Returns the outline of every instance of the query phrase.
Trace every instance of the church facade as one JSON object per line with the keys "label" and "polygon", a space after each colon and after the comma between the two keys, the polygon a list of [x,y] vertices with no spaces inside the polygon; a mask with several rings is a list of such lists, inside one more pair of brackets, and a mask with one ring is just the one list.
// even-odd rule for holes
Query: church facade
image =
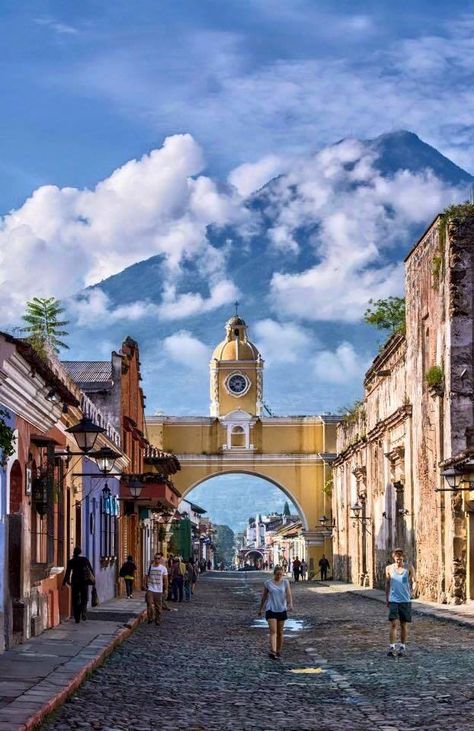
{"label": "church facade", "polygon": [[148,437],[153,445],[160,449],[173,452],[180,462],[181,469],[174,478],[174,483],[184,496],[199,484],[215,476],[232,473],[242,473],[264,478],[278,487],[293,501],[301,517],[310,565],[315,567],[322,553],[331,554],[331,532],[320,521],[322,516],[330,517],[331,501],[327,487],[331,478],[331,461],[335,458],[337,417],[328,415],[318,416],[264,416],[263,387],[264,362],[256,347],[248,338],[247,325],[243,319],[236,315],[227,321],[225,339],[215,348],[210,364],[210,416],[155,416],[147,418]]}

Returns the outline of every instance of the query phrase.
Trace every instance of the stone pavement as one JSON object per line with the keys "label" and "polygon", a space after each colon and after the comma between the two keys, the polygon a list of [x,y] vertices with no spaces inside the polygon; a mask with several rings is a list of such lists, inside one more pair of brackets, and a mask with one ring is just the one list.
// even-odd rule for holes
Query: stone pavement
{"label": "stone pavement", "polygon": [[[413,602],[413,611],[417,614],[428,616],[448,621],[452,621],[470,627],[474,627],[474,603],[470,602],[466,604],[458,605],[454,605],[442,604],[415,599]],[[334,591],[350,592],[361,597],[378,601],[385,604],[386,600],[384,591],[363,587],[357,585],[334,581],[335,582],[323,582]]]}
{"label": "stone pavement", "polygon": [[88,621],[77,624],[73,621],[68,621],[0,655],[0,731],[35,728],[48,712],[57,707],[82,681],[86,675],[104,659],[109,652],[129,635],[134,627],[141,621],[144,608],[143,592],[134,599],[115,599],[88,611]]}
{"label": "stone pavement", "polygon": [[267,655],[267,629],[255,621],[260,589],[265,576],[251,572],[244,574],[207,574],[199,578],[197,593],[190,604],[179,604],[177,612],[166,614],[161,629],[144,623],[120,646],[43,727],[43,731],[68,731],[72,729],[95,729],[99,731],[181,731],[271,731],[429,731],[460,731],[474,728],[474,634],[469,627],[425,615],[415,616],[406,658],[388,658],[386,609],[381,603],[339,588],[313,583],[294,585],[295,609],[293,627],[289,626],[282,661],[271,661]]}

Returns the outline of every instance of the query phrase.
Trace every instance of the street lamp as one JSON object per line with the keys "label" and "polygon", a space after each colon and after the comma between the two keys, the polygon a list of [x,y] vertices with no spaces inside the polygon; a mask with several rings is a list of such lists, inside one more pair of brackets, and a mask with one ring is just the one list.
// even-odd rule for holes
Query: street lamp
{"label": "street lamp", "polygon": [[96,461],[100,471],[106,474],[112,473],[116,460],[120,458],[121,454],[107,446],[104,446],[97,450],[89,453],[89,456]]}
{"label": "street lamp", "polygon": [[366,525],[371,522],[371,518],[365,514],[366,506],[366,499],[364,495],[359,495],[355,503],[351,506],[352,518],[354,521],[353,526],[360,524],[362,529],[361,533],[362,561],[362,571],[363,581],[365,582],[368,576],[367,567],[367,534],[371,535],[371,534]]}
{"label": "street lamp", "polygon": [[321,526],[321,527],[326,529],[331,530],[335,528],[335,519],[330,520],[327,516],[324,515],[320,517],[319,522]]}
{"label": "street lamp", "polygon": [[130,480],[128,484],[131,496],[135,499],[139,498],[142,492],[143,484],[141,480],[135,478]]}
{"label": "street lamp", "polygon": [[435,488],[435,492],[450,492],[454,493],[470,491],[474,490],[474,481],[472,478],[474,463],[472,459],[468,459],[463,462],[456,464],[452,464],[444,468],[440,473],[447,483],[448,487],[440,488]]}
{"label": "street lamp", "polygon": [[463,471],[453,465],[444,469],[441,474],[447,482],[449,491],[456,491],[464,488],[460,487],[462,481],[462,477]]}
{"label": "street lamp", "polygon": [[64,431],[73,435],[80,450],[85,454],[89,453],[94,447],[99,434],[104,433],[105,429],[97,425],[89,417],[84,417],[76,424]]}

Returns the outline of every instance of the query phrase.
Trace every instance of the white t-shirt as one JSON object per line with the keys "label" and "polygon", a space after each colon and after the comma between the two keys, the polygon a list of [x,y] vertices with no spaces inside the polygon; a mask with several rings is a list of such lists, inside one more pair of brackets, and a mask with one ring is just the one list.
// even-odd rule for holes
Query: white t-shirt
{"label": "white t-shirt", "polygon": [[168,574],[167,568],[161,564],[157,565],[151,564],[148,575],[148,589],[153,592],[163,593],[163,576],[167,576]]}
{"label": "white t-shirt", "polygon": [[286,593],[289,583],[287,579],[283,577],[282,581],[277,584],[272,580],[267,580],[264,585],[268,591],[268,596],[265,608],[268,612],[268,610],[279,613],[287,610],[287,604]]}

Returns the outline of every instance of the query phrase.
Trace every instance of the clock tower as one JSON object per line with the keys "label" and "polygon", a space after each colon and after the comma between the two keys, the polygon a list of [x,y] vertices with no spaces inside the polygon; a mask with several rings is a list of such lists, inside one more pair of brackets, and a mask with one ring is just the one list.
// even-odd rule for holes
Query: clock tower
{"label": "clock tower", "polygon": [[236,314],[226,322],[226,337],[215,349],[210,364],[210,415],[221,419],[230,415],[235,412],[239,412],[253,418],[260,416],[262,407],[263,365],[263,361],[255,345],[248,339],[247,326],[244,320]]}

